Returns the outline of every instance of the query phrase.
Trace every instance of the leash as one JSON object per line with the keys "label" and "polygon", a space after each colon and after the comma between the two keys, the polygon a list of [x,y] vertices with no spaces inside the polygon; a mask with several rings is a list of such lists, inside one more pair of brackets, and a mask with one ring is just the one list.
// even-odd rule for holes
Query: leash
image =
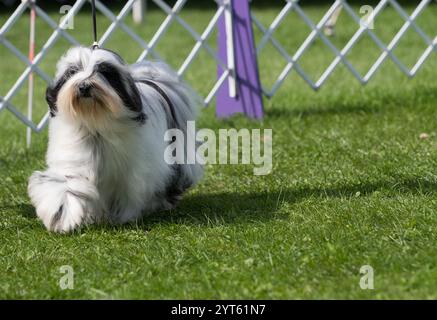
{"label": "leash", "polygon": [[97,32],[96,15],[96,9],[95,0],[93,0],[91,1],[92,9],[93,29],[94,42],[92,46],[92,48],[93,50],[99,48],[99,45],[97,39]]}
{"label": "leash", "polygon": [[[146,80],[141,80],[137,82],[139,82],[147,85],[151,87],[160,94],[163,99],[164,99],[170,110],[171,119],[167,119],[170,128],[174,128],[179,127],[174,107],[170,99],[163,89],[158,85],[152,81]],[[94,42],[91,48],[94,50],[99,48],[97,37],[96,9],[95,0],[91,0],[92,12],[93,28],[93,32]]]}
{"label": "leash", "polygon": [[140,80],[135,81],[149,86],[155,90],[162,97],[166,103],[170,111],[170,117],[167,116],[167,120],[169,128],[169,129],[174,128],[180,128],[176,115],[175,108],[171,100],[167,94],[159,85],[152,81],[144,79]]}

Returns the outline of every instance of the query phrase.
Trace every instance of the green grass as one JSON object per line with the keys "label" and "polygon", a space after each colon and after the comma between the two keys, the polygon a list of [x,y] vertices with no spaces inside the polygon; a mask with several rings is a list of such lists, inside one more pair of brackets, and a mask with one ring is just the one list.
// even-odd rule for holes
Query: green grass
{"label": "green grass", "polygon": [[[323,89],[316,94],[293,72],[271,101],[266,102],[263,122],[250,121],[239,115],[225,121],[214,119],[214,105],[202,112],[198,127],[218,128],[273,128],[273,172],[269,176],[253,177],[251,166],[208,166],[203,182],[186,196],[177,210],[152,215],[135,224],[118,227],[92,225],[70,235],[49,234],[37,219],[26,193],[27,178],[34,170],[44,168],[44,155],[47,142],[47,131],[35,136],[31,150],[25,148],[24,126],[4,110],[0,118],[0,298],[215,298],[355,298],[364,299],[403,298],[437,298],[437,60],[435,52],[415,79],[409,80],[388,60],[368,86],[362,87],[342,65],[338,68]],[[176,66],[191,48],[192,42],[181,29],[172,26],[165,44],[157,47],[161,55]],[[186,77],[201,93],[207,92],[215,73],[215,64],[203,53]],[[293,14],[274,36],[289,50],[295,49],[309,31]],[[333,60],[329,49],[318,40],[300,63],[314,78]],[[260,58],[261,74],[266,85],[271,84],[286,63],[268,46]],[[0,94],[4,94],[25,67],[2,49]],[[394,53],[410,67],[426,46],[414,33],[409,33]],[[348,57],[362,73],[377,56],[378,48],[364,39]],[[394,11],[389,10],[376,21],[375,31],[386,44],[402,24]],[[140,51],[120,32],[107,44],[133,62]],[[192,9],[184,12],[183,17],[200,32],[213,12],[208,10]],[[334,43],[341,48],[356,29],[346,16],[342,16]],[[79,15],[73,34],[85,44],[90,44],[89,15]],[[375,273],[375,290],[361,290],[359,269],[363,265],[372,265]],[[435,36],[437,8],[434,4],[417,22],[430,35]],[[59,283],[62,265],[71,265],[75,272],[74,290],[60,290]],[[27,25],[22,21],[7,36],[18,47],[25,49]],[[41,66],[47,73],[53,74],[55,62],[68,45],[63,43],[53,47],[47,60]],[[132,26],[148,40],[163,16],[157,11],[150,11],[148,28]],[[36,116],[41,116],[47,110],[43,98],[45,86],[40,80],[37,84]],[[266,24],[272,21],[278,9],[263,8],[254,12]],[[309,16],[316,21],[326,9],[326,5],[305,7]],[[25,111],[26,88],[12,102]],[[40,46],[50,33],[40,21],[38,37]],[[100,16],[101,30],[109,23]],[[429,133],[429,139],[419,139],[420,133]],[[4,12],[0,19],[2,24],[8,16]]]}

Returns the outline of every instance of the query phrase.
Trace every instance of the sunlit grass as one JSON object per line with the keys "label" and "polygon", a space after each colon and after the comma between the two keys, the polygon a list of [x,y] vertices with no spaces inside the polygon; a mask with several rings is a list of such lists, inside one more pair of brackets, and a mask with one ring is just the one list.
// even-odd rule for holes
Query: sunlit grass
{"label": "sunlit grass", "polygon": [[[251,121],[239,116],[226,120],[214,119],[214,104],[202,112],[198,127],[218,128],[273,128],[273,174],[266,176],[253,176],[251,166],[208,166],[204,181],[186,196],[177,210],[153,215],[136,224],[121,227],[93,226],[70,235],[49,234],[37,219],[26,193],[27,179],[33,170],[44,168],[44,155],[47,142],[46,131],[34,137],[32,149],[25,150],[25,127],[5,110],[0,115],[0,298],[374,298],[437,298],[437,213],[437,60],[435,52],[415,79],[409,80],[388,60],[367,87],[362,87],[341,64],[320,92],[315,93],[293,72],[272,100],[265,103],[265,118],[262,122]],[[168,33],[165,44],[157,46],[157,51],[176,68],[195,42],[182,29],[174,27]],[[214,83],[216,65],[204,52],[186,77],[189,83],[205,95]],[[318,40],[299,63],[315,81],[332,60],[331,50]],[[310,31],[294,15],[273,35],[292,54]],[[263,82],[267,87],[273,83],[286,63],[269,44],[261,54],[259,63]],[[0,47],[0,94],[4,95],[25,66]],[[381,52],[376,46],[364,39],[347,57],[364,73]],[[424,42],[412,32],[394,52],[403,61],[414,62],[424,50]],[[387,43],[402,24],[392,9],[376,21],[375,33]],[[132,63],[141,51],[121,32],[117,32],[107,45],[120,53]],[[77,16],[72,34],[85,45],[91,44],[90,17],[84,14]],[[128,18],[128,24],[145,39],[150,39],[163,17],[158,11],[151,10],[145,26],[134,26]],[[200,33],[214,12],[202,9],[185,10],[183,16]],[[342,49],[357,27],[346,16],[342,16],[333,43]],[[359,286],[361,265],[371,265],[375,272],[375,290],[363,291]],[[27,47],[27,25],[23,20],[6,37],[24,51]],[[54,47],[40,68],[53,76],[55,63],[69,45],[65,42]],[[74,290],[60,290],[60,268],[63,264],[73,266],[75,273]],[[437,6],[433,6],[417,22],[431,35],[436,29]],[[35,118],[42,116],[46,110],[44,99],[45,84],[39,80],[36,87]],[[255,9],[255,14],[266,26],[274,19],[280,8]],[[322,16],[327,6],[311,6],[304,9],[315,22]],[[37,37],[39,49],[51,32],[40,20]],[[24,112],[26,108],[26,85],[12,102]],[[110,23],[99,17],[101,31]],[[419,139],[420,133],[428,133],[429,139]],[[215,48],[214,37],[208,42]]]}

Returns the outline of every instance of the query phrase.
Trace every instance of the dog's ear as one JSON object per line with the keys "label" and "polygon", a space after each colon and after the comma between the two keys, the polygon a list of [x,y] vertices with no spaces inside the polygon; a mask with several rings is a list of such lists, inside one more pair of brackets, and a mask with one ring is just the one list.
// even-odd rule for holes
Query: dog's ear
{"label": "dog's ear", "polygon": [[143,112],[142,108],[142,104],[141,95],[139,90],[136,85],[135,80],[129,75],[126,80],[128,84],[127,88],[128,86],[129,94],[126,96],[121,98],[128,109],[138,112],[138,116],[134,118],[134,120],[142,124],[146,123],[147,118],[146,114]]}
{"label": "dog's ear", "polygon": [[142,110],[142,102],[140,93],[133,78],[129,75],[128,75],[126,79],[128,91],[129,91],[128,95],[125,97],[123,97],[123,100],[126,105],[129,109],[137,112],[141,112]]}
{"label": "dog's ear", "polygon": [[128,71],[113,64],[112,63],[102,62],[97,65],[97,69],[100,74],[117,93],[123,102],[124,106],[130,110],[140,114],[142,114],[142,103],[141,96],[134,79]]}
{"label": "dog's ear", "polygon": [[47,87],[46,92],[46,101],[47,101],[50,112],[50,116],[53,117],[54,117],[56,112],[57,112],[57,107],[56,103],[59,90],[58,88],[59,87],[54,84],[51,84]]}
{"label": "dog's ear", "polygon": [[47,101],[50,112],[50,116],[53,118],[57,110],[56,102],[58,93],[58,90],[56,90],[56,86],[55,86],[52,84],[48,86],[46,90],[46,101]]}

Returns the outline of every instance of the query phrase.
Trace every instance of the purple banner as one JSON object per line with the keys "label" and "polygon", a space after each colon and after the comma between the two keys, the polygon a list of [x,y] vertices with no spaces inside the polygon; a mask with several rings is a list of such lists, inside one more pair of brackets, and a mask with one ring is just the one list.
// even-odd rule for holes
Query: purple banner
{"label": "purple banner", "polygon": [[[229,95],[229,82],[227,79],[218,91],[216,112],[217,116],[222,118],[230,116],[236,113],[243,113],[251,118],[261,119],[263,116],[263,107],[262,94],[258,69],[256,51],[254,42],[252,24],[250,14],[249,0],[233,0],[231,3],[233,14],[232,18],[236,81],[237,87],[235,99]],[[219,30],[218,38],[219,44],[219,56],[226,65],[228,60],[227,47],[226,20],[224,13],[218,22]],[[219,65],[218,70],[218,78],[223,74],[223,70]]]}

